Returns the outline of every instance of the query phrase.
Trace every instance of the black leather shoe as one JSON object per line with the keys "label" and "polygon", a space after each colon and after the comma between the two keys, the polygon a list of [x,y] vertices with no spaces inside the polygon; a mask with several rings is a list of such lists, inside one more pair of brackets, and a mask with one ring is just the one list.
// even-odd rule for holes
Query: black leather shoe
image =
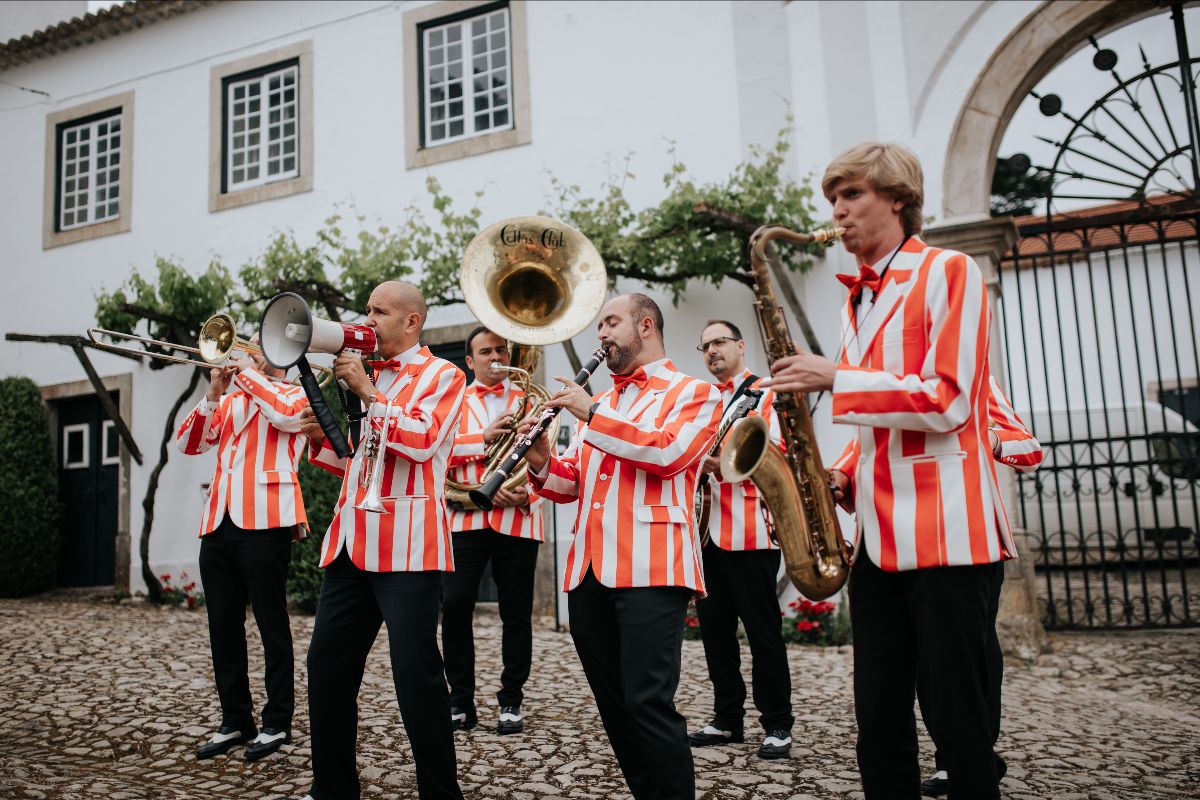
{"label": "black leather shoe", "polygon": [[519,733],[523,731],[524,723],[524,718],[520,711],[520,706],[508,706],[501,707],[497,729],[497,733],[502,735]]}
{"label": "black leather shoe", "polygon": [[716,721],[705,726],[701,731],[688,734],[689,743],[693,746],[703,746],[744,743],[744,733],[741,728],[731,729],[722,728]]}
{"label": "black leather shoe", "polygon": [[922,781],[920,787],[921,795],[928,797],[939,797],[948,794],[950,785],[948,774],[946,770],[938,770],[929,778]]}
{"label": "black leather shoe", "polygon": [[279,750],[281,746],[291,743],[290,731],[276,728],[264,727],[246,750],[245,759],[250,762],[256,761]]}
{"label": "black leather shoe", "polygon": [[475,709],[463,710],[455,707],[451,707],[451,724],[452,730],[469,730],[476,726],[478,722],[478,718]]}
{"label": "black leather shoe", "polygon": [[788,758],[790,754],[791,741],[790,731],[783,729],[768,730],[757,752],[758,757],[765,759],[777,759]]}
{"label": "black leather shoe", "polygon": [[234,747],[254,738],[257,732],[256,730],[244,731],[234,727],[221,726],[210,741],[200,746],[196,751],[196,759],[203,760],[224,754]]}

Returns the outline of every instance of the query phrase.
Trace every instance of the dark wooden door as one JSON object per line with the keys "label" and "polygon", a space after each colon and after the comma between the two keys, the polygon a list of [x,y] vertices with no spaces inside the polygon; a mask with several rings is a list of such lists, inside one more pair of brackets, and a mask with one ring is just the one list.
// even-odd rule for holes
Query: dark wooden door
{"label": "dark wooden door", "polygon": [[94,395],[58,401],[58,431],[59,487],[63,510],[57,576],[58,586],[91,586],[114,584],[120,439],[112,423],[107,419]]}

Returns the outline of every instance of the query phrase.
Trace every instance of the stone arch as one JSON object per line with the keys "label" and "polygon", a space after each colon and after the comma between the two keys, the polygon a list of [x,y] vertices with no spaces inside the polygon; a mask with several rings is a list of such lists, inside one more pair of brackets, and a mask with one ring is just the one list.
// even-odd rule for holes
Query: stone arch
{"label": "stone arch", "polygon": [[1170,4],[1159,0],[1047,0],[1021,22],[994,52],[970,90],[956,121],[949,141],[943,174],[943,198],[942,219],[947,220],[986,217],[989,213],[989,191],[996,155],[1009,122],[1028,92],[1058,64],[1086,42],[1089,35],[1096,35],[1168,9]]}

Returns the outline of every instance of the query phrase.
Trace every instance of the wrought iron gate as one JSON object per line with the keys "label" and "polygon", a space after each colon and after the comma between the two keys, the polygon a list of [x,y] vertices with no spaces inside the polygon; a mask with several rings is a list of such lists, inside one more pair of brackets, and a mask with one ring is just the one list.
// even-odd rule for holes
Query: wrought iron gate
{"label": "wrought iron gate", "polygon": [[[1157,627],[1200,624],[1200,274],[1200,208],[1196,194],[1200,132],[1196,100],[1196,60],[1189,57],[1181,7],[1175,7],[1168,23],[1175,26],[1178,59],[1153,68],[1142,52],[1143,71],[1125,80],[1116,71],[1117,55],[1093,40],[1095,68],[1112,73],[1116,86],[1080,115],[1067,113],[1057,95],[1034,95],[1044,116],[1068,120],[1068,132],[1057,142],[1054,164],[1036,168],[1021,153],[1008,159],[1009,167],[1023,174],[1030,169],[1044,181],[1046,213],[1018,219],[1020,238],[1001,267],[999,317],[1005,340],[1006,373],[1016,408],[1043,446],[1045,459],[1039,472],[1018,477],[1018,502],[1010,516],[1030,533],[1045,624],[1052,628]],[[1093,203],[1062,212],[1058,207]]]}

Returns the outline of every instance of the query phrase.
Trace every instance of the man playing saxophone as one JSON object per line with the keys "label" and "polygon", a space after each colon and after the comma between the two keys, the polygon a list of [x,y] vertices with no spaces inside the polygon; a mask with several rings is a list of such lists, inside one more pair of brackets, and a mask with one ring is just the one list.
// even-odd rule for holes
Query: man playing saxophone
{"label": "man playing saxophone", "polygon": [[[443,665],[436,638],[442,574],[454,569],[444,497],[447,464],[463,400],[466,377],[451,363],[433,356],[419,341],[426,314],[425,300],[415,285],[391,280],[376,287],[368,300],[366,324],[375,330],[382,361],[374,362],[375,380],[368,378],[356,353],[342,352],[334,363],[335,373],[368,407],[362,442],[353,458],[337,458],[310,409],[302,428],[310,438],[310,461],[344,479],[333,519],[320,549],[324,573],[308,658],[313,785],[309,797],[315,800],[356,800],[360,795],[356,756],[358,695],[368,654],[382,625],[386,625],[397,700],[415,763],[418,796],[461,800]],[[383,513],[361,510],[364,499],[380,496]]]}
{"label": "man playing saxophone", "polygon": [[[555,378],[566,386],[547,403],[547,408],[566,408],[580,422],[573,443],[562,457],[554,457],[544,436],[525,454],[536,489],[554,503],[578,503],[574,539],[567,557],[564,585],[568,598],[572,637],[619,765],[635,798],[695,800],[695,780],[685,721],[675,708],[674,695],[679,681],[684,620],[689,597],[705,592],[697,536],[690,512],[700,462],[715,437],[721,409],[718,389],[678,371],[664,353],[662,312],[650,297],[631,293],[609,300],[600,311],[598,330],[615,386],[593,397],[570,379]],[[519,429],[528,430],[535,420],[526,417]]]}
{"label": "man playing saxophone", "polygon": [[843,312],[843,339],[838,362],[799,351],[772,364],[773,378],[763,382],[779,392],[831,391],[833,422],[856,426],[856,436],[835,464],[843,499],[854,503],[858,544],[848,587],[854,639],[854,682],[858,760],[866,798],[919,797],[920,778],[913,706],[917,681],[939,687],[928,700],[936,717],[946,767],[952,778],[950,798],[999,798],[987,695],[988,596],[1004,560],[1016,557],[994,465],[988,430],[990,312],[982,272],[969,255],[928,246],[918,238],[922,223],[923,177],[916,156],[899,145],[865,143],[838,156],[828,167],[821,183],[848,251],[858,258],[858,274],[841,278],[850,290]]}
{"label": "man playing saxophone", "polygon": [[[499,708],[498,734],[520,733],[525,723],[522,713],[523,687],[531,670],[533,585],[539,545],[545,539],[539,498],[522,485],[508,490],[501,488],[494,497],[495,509],[490,512],[450,507],[455,571],[445,576],[442,615],[442,638],[453,728],[466,730],[478,723],[475,701],[475,660],[472,619],[483,571],[490,561],[497,588],[502,630],[503,670],[497,700]],[[480,484],[483,480],[488,446],[515,427],[514,411],[521,406],[526,392],[509,379],[507,370],[492,368],[493,362],[508,367],[512,358],[506,341],[482,326],[468,334],[466,363],[476,379],[468,388],[450,462],[450,479],[462,484]]]}
{"label": "man playing saxophone", "polygon": [[[693,746],[716,745],[743,741],[746,688],[741,672],[740,646],[737,633],[739,617],[744,625],[752,657],[753,698],[765,735],[757,755],[767,759],[787,757],[790,753],[793,718],[791,704],[791,682],[775,584],[780,568],[780,551],[769,535],[768,525],[756,486],[749,480],[735,482],[722,480],[717,457],[707,456],[701,468],[712,476],[708,542],[703,549],[703,564],[708,596],[696,602],[705,657],[714,693],[713,721],[688,737]],[[726,416],[732,412],[736,396],[759,382],[745,366],[745,343],[735,323],[714,319],[703,329],[698,347],[710,372],[717,380]],[[772,392],[766,392],[753,413],[767,418],[773,444],[781,441],[778,423],[772,409]]]}

